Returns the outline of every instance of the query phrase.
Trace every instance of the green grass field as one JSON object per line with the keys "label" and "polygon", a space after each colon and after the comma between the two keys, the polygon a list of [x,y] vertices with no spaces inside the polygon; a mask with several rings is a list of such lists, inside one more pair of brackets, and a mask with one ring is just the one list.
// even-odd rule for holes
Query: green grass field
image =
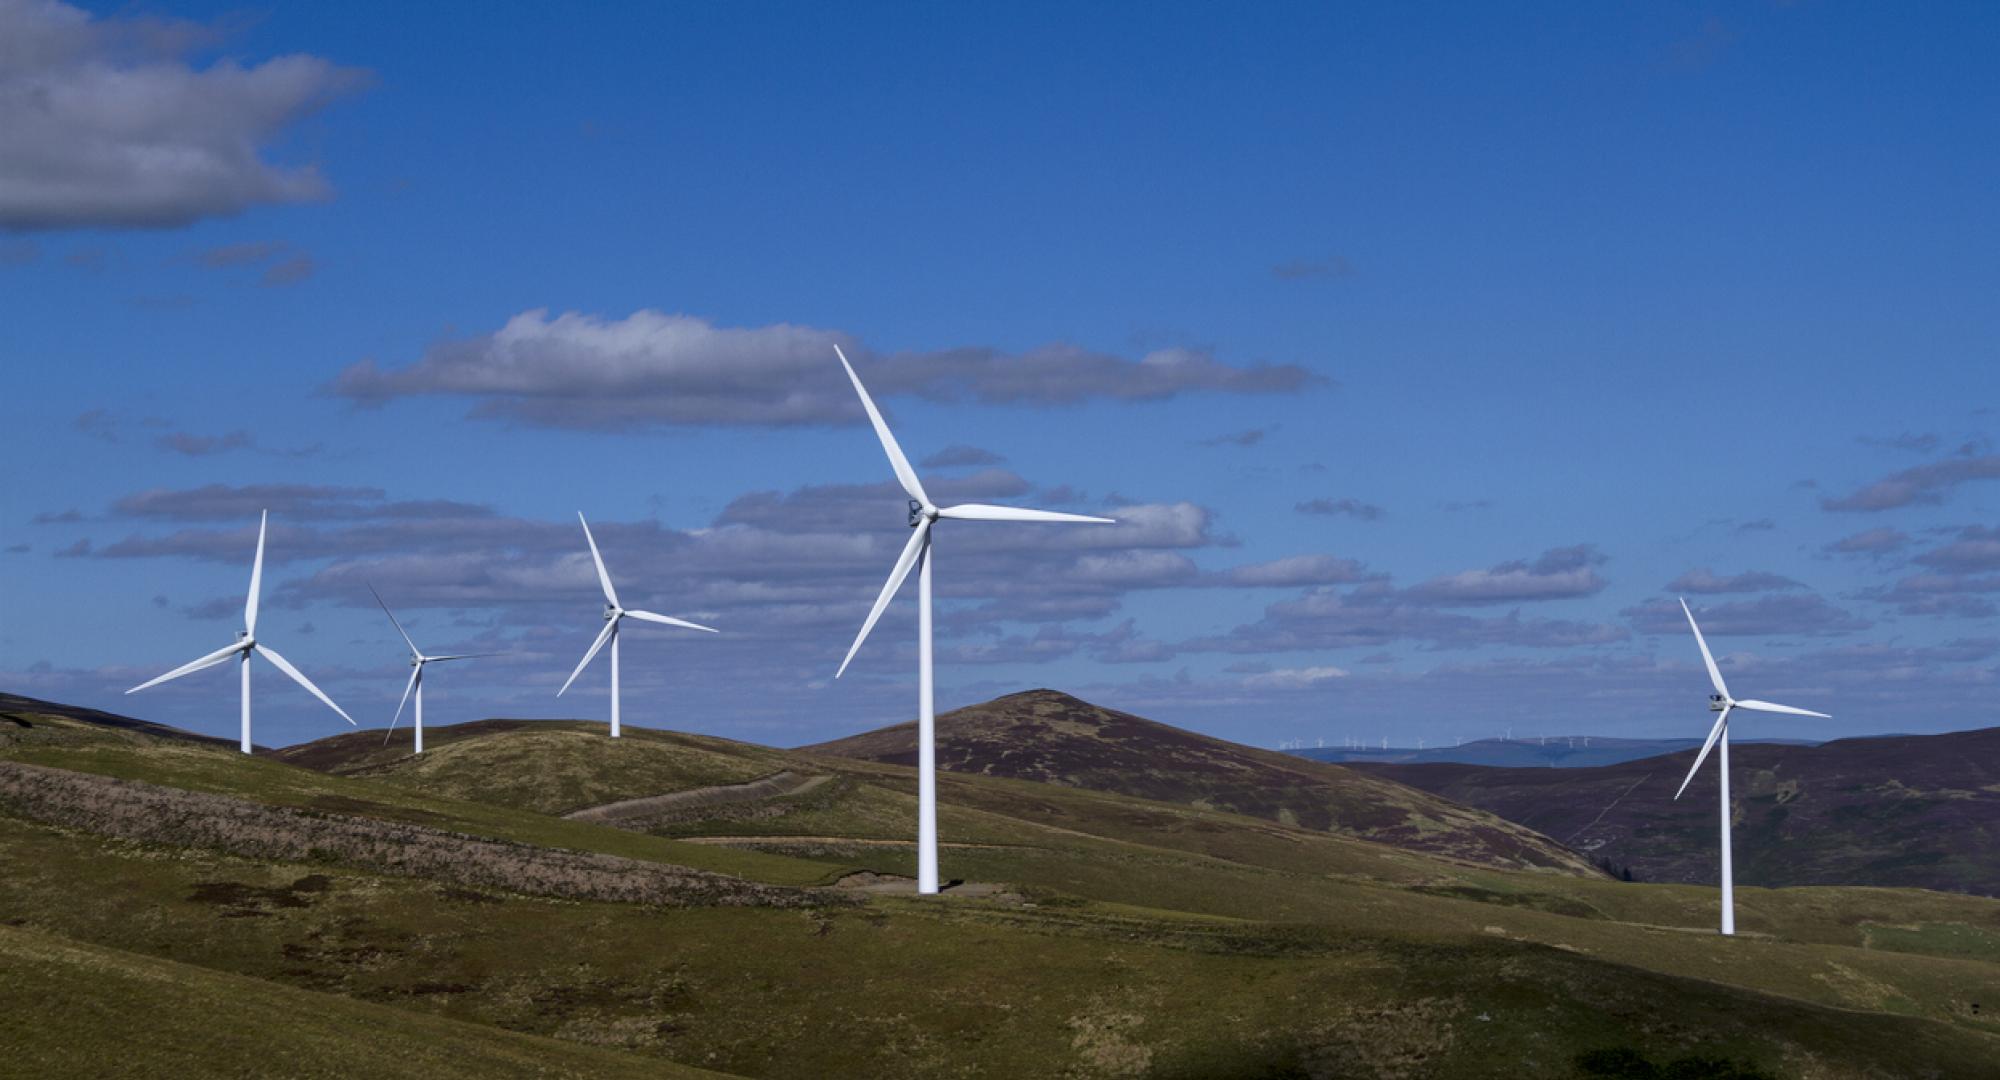
{"label": "green grass field", "polygon": [[[112,839],[82,827],[0,817],[0,952],[8,961],[7,1043],[29,1047],[41,1075],[94,1075],[84,1054],[147,1040],[129,1074],[246,1075],[247,1031],[302,1048],[285,1075],[547,1075],[657,1075],[669,1063],[743,1076],[1584,1077],[1583,1054],[1626,1051],[1659,1063],[1709,1056],[1784,1077],[1990,1076],[2000,1058],[2000,903],[1962,895],[1886,889],[1741,890],[1738,939],[1714,935],[1714,889],[1626,884],[1583,874],[1492,869],[1229,813],[1025,781],[948,774],[941,785],[945,876],[980,883],[980,894],[927,898],[832,889],[859,902],[806,909],[673,907],[536,897],[321,861],[271,862],[195,847]],[[643,733],[617,744],[579,732],[530,741],[505,730],[443,735],[435,759],[375,758],[334,773],[54,719],[0,737],[0,758],[214,793],[316,813],[382,818],[470,834],[702,868],[783,886],[829,883],[855,871],[908,874],[914,786],[908,769]],[[585,804],[739,782],[780,768],[831,776],[808,792],[676,819],[654,835],[550,817]],[[211,1033],[154,1001],[159,971],[178,972],[204,1013],[247,1018]],[[402,1040],[463,1049],[436,1067]],[[504,767],[508,782],[480,786],[465,779]],[[112,1023],[128,1010],[148,1014],[129,1031]]]}

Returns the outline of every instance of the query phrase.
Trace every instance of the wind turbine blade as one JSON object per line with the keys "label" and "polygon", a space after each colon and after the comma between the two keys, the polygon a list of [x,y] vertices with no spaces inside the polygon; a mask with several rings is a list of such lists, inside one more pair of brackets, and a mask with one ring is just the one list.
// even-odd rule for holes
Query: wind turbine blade
{"label": "wind turbine blade", "polygon": [[1716,691],[1726,699],[1730,696],[1718,667],[1688,606],[1683,598],[1681,604],[1695,636],[1710,677]]}
{"label": "wind turbine blade", "polygon": [[1719,737],[1724,730],[1728,716],[1733,706],[1726,705],[1708,736],[1680,789],[1676,791],[1675,800],[1679,798],[1710,752]]}
{"label": "wind turbine blade", "polygon": [[411,693],[421,676],[422,665],[413,665],[411,678],[406,684],[406,688],[390,727],[385,733],[384,745],[386,746]]}
{"label": "wind turbine blade", "polygon": [[241,645],[232,644],[203,657],[188,663],[125,691],[127,695],[225,662],[241,651]]}
{"label": "wind turbine blade", "polygon": [[352,726],[358,726],[351,717],[305,676],[279,654],[261,643],[252,647],[258,653],[337,713]]}
{"label": "wind turbine blade", "polygon": [[1752,699],[1733,702],[1736,707],[1767,712],[1831,719],[1831,715]]}
{"label": "wind turbine blade", "polygon": [[453,654],[437,656],[429,656],[423,658],[426,663],[477,658],[484,658],[508,655],[504,653],[485,653],[481,654]]}
{"label": "wind turbine blade", "polygon": [[1031,522],[1115,523],[1114,519],[1033,509],[981,504],[963,504],[939,510],[939,517],[964,520]]}
{"label": "wind turbine blade", "polygon": [[387,606],[373,586],[368,585],[370,591],[405,641],[414,656],[422,657],[421,651],[415,646],[413,641]]}
{"label": "wind turbine blade", "polygon": [[720,632],[713,628],[679,619],[641,610],[628,610],[623,614],[636,619],[689,629],[713,633]]}
{"label": "wind turbine blade", "polygon": [[616,608],[620,607],[615,591],[608,573],[583,514],[579,511],[579,519],[583,526],[600,582],[607,600],[612,607]]}
{"label": "wind turbine blade", "polygon": [[245,615],[245,629],[254,637],[258,614],[261,588],[261,575],[264,556],[268,510],[261,513],[258,542],[253,565],[253,571],[246,600]]}
{"label": "wind turbine blade", "polygon": [[932,524],[930,520],[925,520],[912,531],[912,536],[901,553],[873,607],[836,674],[836,678],[840,677],[915,564]]}
{"label": "wind turbine blade", "polygon": [[836,343],[835,351],[855,388],[901,485],[909,496],[926,506],[932,506],[916,474],[868,393],[841,349]]}
{"label": "wind turbine blade", "polygon": [[557,696],[560,697],[569,687],[601,649],[614,631],[618,619],[606,620],[605,627],[570,676],[559,690]]}

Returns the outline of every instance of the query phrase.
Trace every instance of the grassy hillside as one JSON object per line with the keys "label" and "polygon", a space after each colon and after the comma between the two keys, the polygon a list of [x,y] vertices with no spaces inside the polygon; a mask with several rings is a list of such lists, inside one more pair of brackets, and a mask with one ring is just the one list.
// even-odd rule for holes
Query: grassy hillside
{"label": "grassy hillside", "polygon": [[[1412,1077],[1602,1076],[1586,1062],[1730,1060],[1754,1077],[1974,1077],[2000,1054],[2000,901],[1891,889],[1743,889],[1741,938],[1713,936],[1713,889],[1623,884],[1600,877],[1476,866],[1213,808],[978,774],[944,776],[946,870],[977,885],[925,901],[894,890],[910,863],[911,777],[908,768],[659,734],[523,741],[519,726],[448,728],[437,762],[355,761],[347,776],[48,717],[0,742],[0,766],[70,770],[89,791],[114,776],[198,793],[147,835],[123,834],[92,815],[51,823],[0,790],[0,929],[0,957],[65,948],[86,961],[34,961],[8,1001],[0,1032],[58,1075],[89,1075],[75,1048],[106,1045],[115,1016],[76,1007],[99,980],[121,1008],[148,1009],[126,969],[181,971],[194,999],[227,1013],[243,987],[268,988],[250,1029],[276,1040],[290,1033],[343,1075],[395,1074],[404,1032],[466,1050],[454,1068],[503,1077],[543,1045],[585,1055],[523,1075],[608,1075],[674,1062],[743,1076]],[[435,867],[341,849],[245,852],[211,827],[247,811],[331,822],[378,822],[673,865],[677,859],[738,860],[728,872],[773,886],[847,877],[827,901],[802,907],[613,901],[467,882]],[[525,802],[575,812],[560,792],[643,800],[649,792],[698,794],[627,830],[535,812]],[[180,1031],[139,1059],[185,1075],[189,1059],[244,1074],[243,1043]],[[438,792],[492,770],[487,803]],[[744,788],[750,798],[702,803],[703,792]],[[328,1019],[377,1014],[397,1019],[342,1027]]]}
{"label": "grassy hillside", "polygon": [[[1847,739],[1809,747],[1757,744],[1731,747],[1735,872],[1738,883],[1769,885],[1843,884],[1898,885],[2000,896],[2000,727],[1945,735]],[[1355,766],[1498,814],[1631,871],[1644,881],[1708,882],[1717,875],[1717,775],[1711,762],[1677,802],[1673,797],[1695,755],[1689,751],[1617,765],[1583,769],[1495,769],[1457,765]]]}
{"label": "grassy hillside", "polygon": [[1974,1075],[2000,1041],[1968,1013],[1969,1002],[2000,991],[1993,965],[1839,947],[1723,940],[1440,897],[1344,891],[1343,915],[1296,926],[1205,920],[1124,908],[878,899],[862,910],[659,909],[440,889],[422,882],[184,851],[173,858],[27,826],[7,829],[0,851],[28,872],[0,881],[0,919],[23,919],[35,930],[406,1010],[758,1076],[1093,1075],[1555,1076],[1587,1051],[1625,1046],[1662,1060],[1700,1053],[1805,1069],[1822,1076]]}
{"label": "grassy hillside", "polygon": [[[940,770],[1021,779],[1217,809],[1317,831],[1327,831],[1487,865],[1594,873],[1576,853],[1492,816],[1425,796],[1417,791],[1332,765],[1224,741],[1100,707],[1053,690],[1034,690],[953,711],[937,718],[937,759]],[[914,721],[803,749],[816,753],[906,765],[915,764],[916,736]]]}
{"label": "grassy hillside", "polygon": [[7,1075],[46,1077],[144,1078],[213,1076],[365,1077],[455,1080],[638,1078],[698,1080],[718,1073],[625,1055],[595,1047],[289,987],[264,980],[72,941],[64,938],[0,925],[0,1037]]}
{"label": "grassy hillside", "polygon": [[202,744],[217,747],[238,748],[235,741],[198,734],[169,726],[97,710],[4,693],[0,693],[0,736],[10,729],[18,731],[32,727],[36,718],[78,721],[101,733],[122,731],[171,741]]}

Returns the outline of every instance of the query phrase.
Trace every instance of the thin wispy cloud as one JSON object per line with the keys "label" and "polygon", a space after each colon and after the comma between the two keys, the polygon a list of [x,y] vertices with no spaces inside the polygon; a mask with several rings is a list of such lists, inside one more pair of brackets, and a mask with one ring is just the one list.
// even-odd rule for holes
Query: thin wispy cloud
{"label": "thin wispy cloud", "polygon": [[1206,447],[1227,447],[1247,448],[1257,446],[1277,429],[1273,427],[1259,427],[1210,437],[1198,441],[1198,445]]}
{"label": "thin wispy cloud", "polygon": [[203,436],[185,432],[174,432],[156,439],[156,445],[163,449],[186,456],[195,457],[206,457],[252,446],[254,441],[246,431],[238,430],[218,436]]}
{"label": "thin wispy cloud", "polygon": [[1878,512],[1916,505],[1934,505],[1942,503],[1950,492],[1961,485],[1982,480],[2000,479],[2000,454],[1966,454],[1960,456],[1900,471],[1840,497],[1822,498],[1822,509],[1837,512]]}
{"label": "thin wispy cloud", "polygon": [[497,331],[434,346],[413,364],[391,369],[367,359],[347,368],[324,389],[360,405],[379,405],[404,396],[441,396],[469,400],[471,417],[558,428],[628,430],[675,426],[785,426],[860,423],[864,417],[833,356],[836,343],[863,369],[871,391],[877,398],[916,397],[929,401],[1031,406],[1075,405],[1091,401],[1158,401],[1192,393],[1282,394],[1324,384],[1327,380],[1291,363],[1230,365],[1201,350],[1172,347],[1129,359],[1058,343],[1011,354],[980,346],[875,356],[842,331],[786,324],[742,328],[720,327],[698,317],[644,310],[622,319],[535,310],[516,315]]}
{"label": "thin wispy cloud", "polygon": [[1880,448],[1923,454],[1934,453],[1942,444],[1943,440],[1936,433],[1920,433],[1904,432],[1891,436],[1858,436],[1856,441],[1864,445]]}
{"label": "thin wispy cloud", "polygon": [[1583,544],[1548,550],[1533,560],[1506,561],[1485,569],[1468,570],[1431,579],[1405,590],[1404,597],[1414,603],[1442,606],[1480,606],[1587,597],[1601,591],[1608,583],[1595,569],[1607,559],[1591,545]]}
{"label": "thin wispy cloud", "polygon": [[[1807,592],[1777,592],[1739,601],[1691,605],[1705,636],[1761,636],[1782,635],[1814,637],[1844,634],[1869,629],[1873,621],[1831,604],[1821,596]],[[1652,635],[1688,634],[1686,615],[1676,600],[1663,598],[1626,608],[1621,612],[1639,632]]]}
{"label": "thin wispy cloud", "polygon": [[1912,539],[1908,534],[1892,527],[1882,526],[1848,535],[1824,546],[1822,550],[1830,554],[1880,556],[1901,550],[1909,545]]}
{"label": "thin wispy cloud", "polygon": [[228,270],[243,268],[257,268],[262,271],[258,276],[259,283],[267,287],[294,284],[312,276],[316,269],[316,264],[311,255],[280,241],[255,241],[234,243],[206,250],[196,256],[197,264],[209,269]]}
{"label": "thin wispy cloud", "polygon": [[1663,591],[1678,594],[1708,595],[1776,591],[1805,588],[1803,584],[1795,580],[1769,572],[1751,571],[1730,575],[1719,575],[1710,569],[1703,567],[1688,571],[1667,584]]}
{"label": "thin wispy cloud", "polygon": [[1971,525],[1956,530],[1950,542],[1916,556],[1914,562],[1936,569],[1957,573],[2000,571],[2000,528]]}
{"label": "thin wispy cloud", "polygon": [[983,448],[960,444],[952,444],[922,459],[919,463],[923,468],[949,468],[990,466],[1004,464],[1005,457]]}
{"label": "thin wispy cloud", "polygon": [[1367,521],[1381,520],[1385,512],[1382,507],[1351,498],[1332,498],[1320,497],[1295,504],[1295,511],[1302,514],[1325,516],[1344,515]]}

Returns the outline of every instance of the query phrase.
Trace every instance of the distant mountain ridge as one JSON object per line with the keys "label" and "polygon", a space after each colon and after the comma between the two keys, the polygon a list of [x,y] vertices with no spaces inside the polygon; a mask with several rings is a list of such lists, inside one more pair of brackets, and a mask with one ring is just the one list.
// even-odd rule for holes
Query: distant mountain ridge
{"label": "distant mountain ridge", "polygon": [[[1528,739],[1482,739],[1451,746],[1416,748],[1327,747],[1293,748],[1286,751],[1312,760],[1339,763],[1370,763],[1393,764],[1450,763],[1508,767],[1547,767],[1566,768],[1608,765],[1699,748],[1701,738],[1629,738],[1579,735]],[[1805,746],[1820,745],[1812,740],[1763,739],[1759,740],[1732,740],[1732,745],[1764,744]]]}
{"label": "distant mountain ridge", "polygon": [[[1222,740],[1097,705],[1054,690],[1040,689],[1007,695],[937,717],[938,763],[941,771],[991,775],[1136,796],[1157,801],[1217,809],[1319,831],[1328,831],[1473,862],[1587,872],[1588,861],[1559,843],[1488,814],[1420,795],[1418,791],[1340,766]],[[807,752],[906,765],[916,762],[915,722],[907,722],[800,749]]]}
{"label": "distant mountain ridge", "polygon": [[[1813,746],[1761,744],[1731,745],[1735,875],[1738,884],[1906,886],[2000,896],[2000,727],[1951,734],[1843,739]],[[1460,764],[1358,764],[1351,767],[1487,810],[1557,839],[1646,881],[1707,883],[1717,874],[1717,780],[1714,768],[1705,767],[1678,801],[1673,797],[1695,756],[1689,751],[1590,768],[1500,768]]]}

